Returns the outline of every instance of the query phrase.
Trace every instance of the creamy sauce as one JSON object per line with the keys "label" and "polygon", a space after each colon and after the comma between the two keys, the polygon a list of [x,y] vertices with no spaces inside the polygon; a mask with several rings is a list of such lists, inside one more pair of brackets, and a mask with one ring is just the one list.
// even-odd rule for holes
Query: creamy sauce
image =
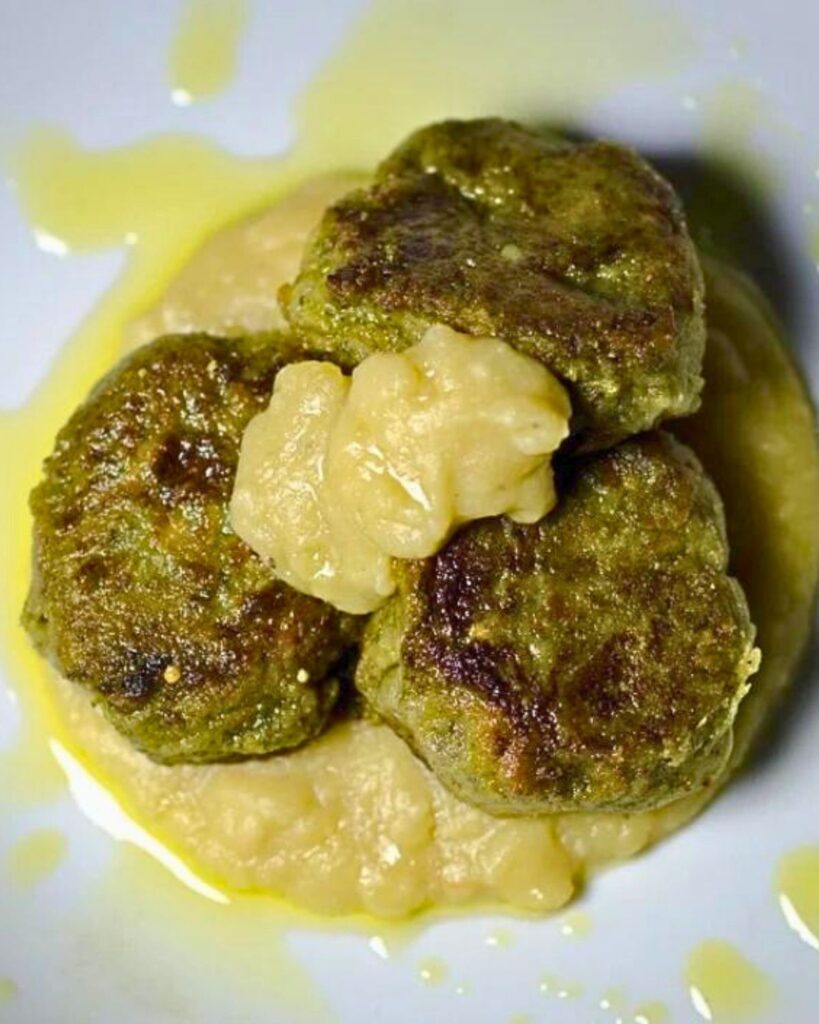
{"label": "creamy sauce", "polygon": [[819,846],[806,846],[790,852],[779,863],[775,880],[775,887],[780,907],[789,926],[810,947],[819,953]]}
{"label": "creamy sauce", "polygon": [[694,1008],[703,1019],[715,1023],[753,1020],[770,1007],[774,1000],[774,988],[768,978],[739,951],[726,941],[710,940],[700,944],[689,955],[685,969],[685,978]]}
{"label": "creamy sauce", "polygon": [[349,613],[362,614],[376,610],[396,589],[393,559],[419,559],[437,553],[458,526],[473,519],[506,514],[519,523],[535,523],[554,506],[556,498],[549,458],[568,434],[570,406],[565,390],[545,367],[495,338],[469,338],[441,325],[431,327],[418,344],[400,353],[377,353],[367,358],[348,377],[329,362],[303,361],[279,372],[268,409],[251,421],[244,434],[231,507],[231,522],[239,536],[297,590],[316,596]]}
{"label": "creamy sauce", "polygon": [[7,855],[5,865],[6,873],[11,880],[18,885],[26,887],[34,886],[54,872],[63,860],[67,850],[67,840],[64,834],[55,829],[43,829],[28,834],[11,847]]}
{"label": "creamy sauce", "polygon": [[163,334],[203,331],[225,336],[247,333],[261,333],[287,327],[276,296],[279,286],[296,275],[307,236],[318,221],[324,209],[347,192],[367,181],[363,176],[333,174],[306,180],[269,208],[220,231],[204,243],[172,281],[156,304],[124,328],[127,348],[135,347]]}
{"label": "creamy sauce", "polygon": [[170,48],[168,72],[172,99],[177,105],[186,106],[196,101],[215,95],[226,87],[234,76],[237,64],[237,52],[248,17],[248,0],[187,0],[175,37]]}
{"label": "creamy sauce", "polygon": [[750,744],[795,671],[809,636],[819,563],[819,458],[815,438],[814,414],[788,352],[781,345],[774,315],[754,284],[740,272],[708,260],[706,270],[710,330],[704,369],[706,384],[701,412],[676,426],[675,433],[692,445],[719,488],[725,507],[731,553],[731,567],[745,590],[763,658],[748,697],[739,708],[730,765],[733,769],[744,759]]}

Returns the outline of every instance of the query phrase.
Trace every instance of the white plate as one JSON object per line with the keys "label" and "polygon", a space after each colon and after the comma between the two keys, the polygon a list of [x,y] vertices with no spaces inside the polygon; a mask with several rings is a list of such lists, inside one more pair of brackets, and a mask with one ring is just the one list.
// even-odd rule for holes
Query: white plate
{"label": "white plate", "polygon": [[[815,656],[783,714],[773,745],[697,822],[649,854],[597,879],[581,903],[594,922],[588,938],[566,938],[557,919],[526,921],[472,916],[435,922],[387,961],[363,936],[295,931],[287,942],[340,1020],[508,1022],[517,1014],[552,1022],[614,1022],[619,1014],[600,1005],[605,992],[615,986],[627,994],[622,1021],[633,1022],[636,1003],[661,999],[674,1021],[699,1020],[682,977],[685,956],[698,941],[715,936],[734,942],[775,981],[778,1001],[765,1021],[813,1024],[819,1012],[819,955],[787,928],[771,886],[775,865],[786,849],[819,840],[815,795],[819,768],[819,678]],[[188,925],[205,931],[205,940],[187,945],[174,930],[171,885],[160,867],[147,870],[133,899],[101,898],[95,881],[107,870],[114,844],[82,815],[68,796],[24,810],[0,793],[0,976],[15,979],[17,995],[0,1003],[0,1019],[21,1022],[285,1022],[311,1012],[275,990],[295,987],[276,965],[278,946],[256,927],[237,957],[237,935],[191,912]],[[758,0],[677,0],[675,11],[690,37],[689,56],[674,73],[644,78],[638,73],[588,107],[576,127],[629,140],[653,154],[759,158],[763,153],[774,185],[768,192],[774,239],[747,253],[783,313],[815,391],[819,383],[819,291],[811,242],[819,223],[810,204],[819,205],[819,67],[815,59],[819,14],[813,0],[776,5]],[[108,0],[4,0],[0,6],[0,143],[9,144],[32,122],[57,121],[89,145],[112,145],[161,131],[196,130],[240,152],[272,152],[288,143],[291,133],[290,102],[341,37],[357,6],[352,0],[257,1],[235,82],[213,102],[182,109],[169,103],[163,63],[180,8],[174,2],[112,3]],[[114,275],[122,257],[114,252],[61,261],[36,249],[10,189],[0,191],[0,341],[4,355],[0,402],[17,405],[43,374],[51,357]],[[556,39],[530,38],[547,63],[564,45],[576,47],[578,83],[621,41],[595,13],[610,4],[543,0],[554,5]],[[34,825],[59,827],[68,837],[68,856],[40,885],[21,892],[2,868],[5,851]],[[747,132],[739,114],[713,113],[722,82],[749,87],[762,104]],[[543,972],[582,984],[584,995],[560,1000],[538,991]],[[663,2],[629,2],[634,32],[670,10]],[[449,974],[438,987],[420,984],[417,965],[429,956],[442,957]],[[0,742],[10,743],[16,726],[14,705],[0,693]],[[559,111],[545,94],[543,116],[575,118],[569,102]],[[361,96],[375,117],[390,95],[385,81],[383,96]],[[441,32],[453,31],[447,2],[440,3]],[[500,926],[514,941],[485,941]],[[506,54],[503,62],[513,77],[518,55]],[[419,82],[425,74],[424,52],[418,51]]]}

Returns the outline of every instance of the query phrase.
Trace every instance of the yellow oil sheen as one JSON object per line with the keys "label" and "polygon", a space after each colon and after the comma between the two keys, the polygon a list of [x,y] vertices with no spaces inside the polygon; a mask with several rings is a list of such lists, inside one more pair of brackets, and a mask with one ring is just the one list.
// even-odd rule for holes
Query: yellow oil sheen
{"label": "yellow oil sheen", "polygon": [[689,955],[685,970],[685,978],[694,1007],[702,1018],[715,1024],[731,1024],[752,1020],[769,1009],[774,1000],[774,987],[766,975],[731,944],[720,940],[709,940],[698,945]]}
{"label": "yellow oil sheen", "polygon": [[213,96],[223,90],[231,82],[236,70],[239,45],[248,20],[248,0],[187,0],[181,16],[176,35],[170,47],[168,72],[172,98],[180,107]]}
{"label": "yellow oil sheen", "polygon": [[819,952],[819,846],[805,846],[789,852],[781,860],[776,871],[775,886],[778,902],[788,924],[799,937],[812,949]]}
{"label": "yellow oil sheen", "polygon": [[64,858],[67,850],[67,840],[65,835],[57,829],[39,829],[24,836],[11,848],[6,857],[5,870],[8,877],[15,884],[25,887],[32,887],[51,875],[58,867]]}

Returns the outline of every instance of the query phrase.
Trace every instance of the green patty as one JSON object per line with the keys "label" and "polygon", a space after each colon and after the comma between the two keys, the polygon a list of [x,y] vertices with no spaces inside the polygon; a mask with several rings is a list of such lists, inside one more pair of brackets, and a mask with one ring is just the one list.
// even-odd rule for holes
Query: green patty
{"label": "green patty", "polygon": [[36,644],[66,677],[87,687],[112,722],[142,750],[162,762],[205,761],[269,753],[302,744],[320,731],[339,694],[338,665],[358,633],[352,619],[282,583],[228,527],[228,507],[242,433],[249,419],[267,405],[276,372],[288,361],[306,356],[304,350],[282,337],[232,341],[204,336],[170,336],[140,349],[108,375],[62,429],[31,501],[34,523],[34,577],[23,620]]}
{"label": "green patty", "polygon": [[399,592],[367,625],[355,682],[374,710],[392,725],[455,794],[495,814],[516,814],[584,810],[641,810],[657,807],[711,782],[730,752],[733,720],[755,662],[752,627],[741,587],[726,574],[727,552],[720,498],[691,453],[666,434],[640,437],[604,454],[576,462],[564,472],[557,509],[535,526],[517,526],[502,518],[466,526],[438,555],[423,561],[401,563]]}
{"label": "green patty", "polygon": [[698,407],[705,333],[702,277],[679,202],[671,187],[633,150],[608,142],[573,144],[502,120],[448,121],[417,131],[377,169],[373,184],[331,206],[309,244],[298,279],[281,294],[293,329],[350,366],[376,350],[398,350],[417,341],[427,326],[439,321],[465,333],[497,336],[544,363],[571,387],[577,443],[586,448],[604,447]]}

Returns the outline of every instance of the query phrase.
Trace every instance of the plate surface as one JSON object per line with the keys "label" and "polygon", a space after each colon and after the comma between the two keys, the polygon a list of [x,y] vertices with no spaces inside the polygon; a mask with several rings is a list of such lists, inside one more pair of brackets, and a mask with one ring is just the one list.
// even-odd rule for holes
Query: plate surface
{"label": "plate surface", "polygon": [[[306,1019],[507,1022],[639,1022],[638,1005],[660,1000],[672,1021],[700,1020],[683,978],[686,956],[699,941],[715,937],[732,942],[773,981],[777,997],[762,1021],[814,1024],[819,997],[819,954],[787,927],[772,885],[777,862],[790,848],[819,842],[815,792],[819,769],[819,664],[814,651],[765,750],[714,806],[684,831],[644,856],[595,880],[578,905],[591,919],[590,933],[576,936],[562,915],[541,921],[472,915],[434,921],[388,952],[376,935],[292,928],[283,940],[254,913],[246,929],[200,914],[194,895],[181,894],[164,869],[122,849],[88,820],[66,792],[42,802],[20,801],[12,785],[0,794],[0,1019],[18,1022],[264,1022]],[[551,0],[555,38],[531,37],[527,45],[547,62],[565,46],[577,48],[578,103],[564,113],[580,131],[618,136],[678,168],[704,158],[734,165],[762,181],[771,233],[744,255],[778,307],[814,392],[819,392],[819,66],[814,58],[819,16],[812,0],[782,6],[749,0],[614,3],[640,44],[651,18],[686,36],[674,66],[635,60],[633,73],[615,69],[605,87],[582,89],[606,49],[610,20],[595,24],[600,5]],[[239,153],[268,154],[285,148],[293,137],[292,103],[361,12],[353,0],[256,0],[241,47],[237,76],[224,92],[210,101],[184,108],[171,103],[164,64],[181,8],[173,1],[113,5],[105,0],[4,0],[0,12],[0,144],[6,153],[35,122],[57,122],[86,145],[105,147],[166,131],[196,131]],[[64,259],[36,248],[10,185],[0,191],[0,341],[4,357],[0,404],[14,409],[31,393],[55,354],[121,267],[122,253],[110,250]],[[57,829],[65,838],[52,870],[23,884],[13,869],[15,844],[34,829]],[[20,721],[11,679],[0,693],[0,745],[12,745]],[[382,96],[362,93],[361,102],[376,120],[391,100],[387,82]],[[441,33],[458,30],[441,2]],[[543,96],[543,116],[554,120],[556,99]],[[514,77],[517,54],[498,62]],[[109,881],[119,868],[131,892]],[[417,74],[425,76],[424,50],[419,46]],[[667,1018],[645,1011],[644,1024]],[[424,18],[436,6],[422,0]],[[306,989],[299,963],[312,980]]]}

